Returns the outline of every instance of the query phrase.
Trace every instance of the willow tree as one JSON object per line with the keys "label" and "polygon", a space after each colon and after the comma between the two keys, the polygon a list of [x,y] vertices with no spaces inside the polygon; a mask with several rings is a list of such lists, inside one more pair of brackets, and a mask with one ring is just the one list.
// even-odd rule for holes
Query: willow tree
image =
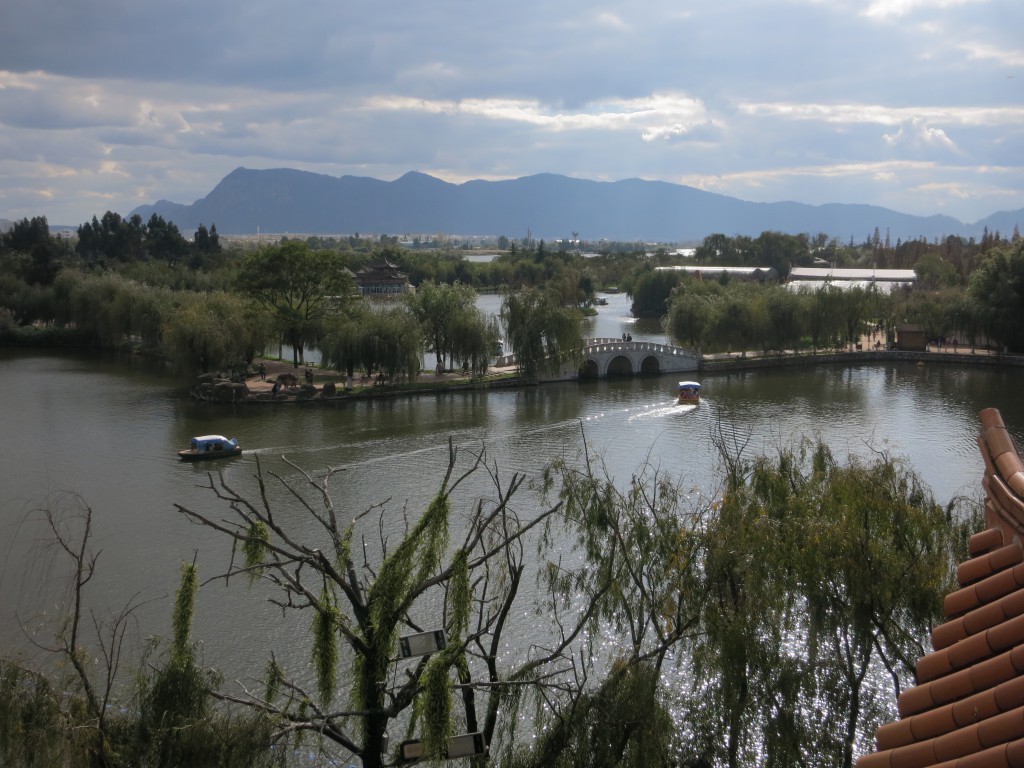
{"label": "willow tree", "polygon": [[940,507],[910,467],[882,453],[869,460],[852,457],[841,464],[822,443],[806,442],[773,455],[732,461],[726,473],[726,487],[716,515],[710,516],[703,534],[702,573],[711,603],[701,617],[701,631],[689,649],[695,663],[686,710],[697,751],[717,765],[851,766],[857,753],[864,751],[876,726],[891,718],[899,688],[910,680],[929,628],[941,617],[942,599],[952,588],[953,564],[963,555],[970,518]]}
{"label": "willow tree", "polygon": [[206,293],[183,293],[178,296],[177,306],[166,312],[161,329],[163,344],[179,370],[190,372],[200,371],[204,372],[251,362],[257,352],[263,348],[269,336],[269,327],[264,317],[238,295],[224,292]]}
{"label": "willow tree", "polygon": [[834,286],[826,285],[817,289],[801,288],[798,293],[803,307],[803,316],[806,323],[806,330],[810,338],[812,350],[816,351],[823,346],[828,346],[829,339],[841,331],[842,323],[838,310],[839,298],[841,290]]}
{"label": "willow tree", "polygon": [[320,347],[324,364],[352,375],[358,367],[368,372],[377,371],[387,380],[403,378],[414,380],[420,372],[422,357],[422,333],[420,325],[409,311],[401,305],[375,308],[361,301],[346,309],[345,313],[326,322],[321,332]]}
{"label": "willow tree", "polygon": [[562,367],[579,364],[582,353],[582,342],[579,311],[561,305],[556,295],[537,288],[530,287],[506,295],[503,302],[501,316],[522,377],[527,380],[536,380],[542,373],[559,371]]}
{"label": "willow tree", "polygon": [[666,331],[676,339],[687,343],[694,348],[698,348],[707,342],[707,331],[713,324],[721,290],[717,283],[701,283],[690,281],[682,284],[673,290],[668,313],[662,321]]}
{"label": "willow tree", "polygon": [[[391,762],[399,738],[418,740],[426,757],[442,757],[454,732],[477,733],[491,751],[474,759],[481,765],[494,760],[536,767],[587,758],[587,744],[599,737],[608,765],[641,766],[650,755],[668,755],[674,735],[664,702],[662,674],[674,647],[697,621],[691,568],[694,544],[674,486],[654,478],[638,478],[624,493],[589,466],[553,465],[546,476],[546,495],[519,502],[523,475],[504,477],[482,452],[467,457],[449,444],[448,466],[432,499],[417,511],[397,513],[380,504],[356,514],[336,506],[331,493],[332,470],[315,477],[289,464],[292,480],[257,466],[257,487],[247,497],[213,474],[209,485],[229,516],[178,506],[185,516],[224,535],[240,553],[229,570],[271,587],[270,601],[290,612],[309,634],[315,689],[295,682],[302,675],[271,661],[266,695],[228,696],[277,720],[279,738],[306,731],[357,756],[369,768]],[[402,636],[441,633],[447,638],[425,657],[402,658]],[[280,493],[303,512],[306,522],[273,509]],[[534,749],[526,749],[518,727],[548,734]],[[535,726],[524,725],[531,709],[540,719]],[[598,652],[599,645],[613,648],[612,660]],[[515,620],[535,613],[542,619]]]}
{"label": "willow tree", "polygon": [[[701,542],[697,534],[707,506],[689,503],[678,481],[647,463],[624,485],[616,484],[595,458],[586,453],[578,460],[553,462],[544,473],[544,488],[565,504],[556,558],[546,562],[541,571],[542,614],[558,631],[552,642],[518,670],[515,680],[535,673],[555,661],[571,670],[573,684],[552,689],[529,687],[508,691],[503,707],[508,710],[500,764],[521,768],[616,766],[636,768],[677,764],[680,733],[668,706],[679,646],[697,630],[703,603],[703,590],[696,566]],[[524,708],[535,713],[531,721],[520,716]],[[528,736],[516,735],[516,727],[527,728]]]}
{"label": "willow tree", "polygon": [[[457,685],[469,685],[471,651],[499,642],[521,574],[524,538],[558,511],[557,505],[541,510],[529,519],[519,517],[509,504],[524,478],[514,474],[505,485],[481,453],[461,467],[455,449],[450,447],[448,468],[433,499],[395,544],[381,534],[378,559],[370,561],[366,542],[354,553],[358,524],[369,513],[385,514],[378,506],[355,515],[336,508],[330,489],[332,470],[317,478],[303,471],[304,487],[297,487],[278,475],[257,470],[258,491],[253,502],[226,485],[222,477],[210,475],[210,489],[234,514],[229,521],[181,506],[177,508],[191,519],[226,535],[244,554],[244,562],[233,563],[231,572],[247,573],[269,583],[285,594],[271,599],[307,618],[317,690],[306,690],[283,668],[272,660],[266,697],[247,696],[236,699],[281,721],[280,737],[297,732],[314,733],[359,757],[365,768],[384,766],[390,729],[402,727],[419,736],[428,755],[443,755],[457,719],[473,732],[482,730],[489,741],[495,724],[478,725],[472,687],[462,688],[463,715],[456,718],[453,695]],[[450,522],[454,493],[477,472],[488,473],[494,485],[493,500],[474,504],[453,543]],[[437,653],[400,663],[399,636],[442,630],[448,640]],[[271,508],[268,480],[286,485],[286,493],[303,509],[313,526],[293,529]]]}
{"label": "willow tree", "polygon": [[459,362],[474,363],[474,368],[479,367],[480,351],[484,351],[483,362],[486,367],[486,357],[494,347],[497,340],[497,332],[476,306],[476,292],[471,286],[458,282],[447,284],[424,281],[415,292],[406,296],[406,304],[420,323],[422,334],[429,351],[434,352],[438,373]]}
{"label": "willow tree", "polygon": [[837,312],[845,336],[846,342],[851,348],[859,341],[865,330],[865,320],[877,316],[877,311],[883,298],[875,285],[867,287],[855,286],[833,295],[833,299],[838,303]]}
{"label": "willow tree", "polygon": [[59,765],[71,768],[115,768],[121,766],[219,765],[228,768],[280,765],[280,761],[270,746],[269,722],[261,716],[236,718],[213,705],[210,694],[219,682],[218,675],[199,666],[190,634],[197,582],[196,568],[186,564],[173,609],[173,638],[164,651],[153,637],[139,650],[133,640],[142,602],[136,594],[122,608],[107,612],[90,605],[102,561],[93,541],[94,511],[77,496],[65,494],[53,499],[49,507],[31,512],[18,524],[34,530],[38,557],[24,575],[23,593],[41,589],[38,598],[46,605],[22,627],[37,651],[51,656],[50,662],[34,653],[32,659],[0,649],[0,765],[10,768]]}

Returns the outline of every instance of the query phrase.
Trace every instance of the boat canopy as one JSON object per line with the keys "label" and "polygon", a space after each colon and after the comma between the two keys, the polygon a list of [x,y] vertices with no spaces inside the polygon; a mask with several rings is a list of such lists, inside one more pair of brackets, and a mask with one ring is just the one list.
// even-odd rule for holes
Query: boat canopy
{"label": "boat canopy", "polygon": [[238,445],[237,439],[233,438],[229,439],[220,435],[207,435],[194,437],[191,442],[194,450],[205,449],[215,445],[219,445],[229,447],[234,447]]}
{"label": "boat canopy", "polygon": [[700,390],[701,386],[700,383],[692,381],[681,381],[677,384],[679,389],[691,389]]}

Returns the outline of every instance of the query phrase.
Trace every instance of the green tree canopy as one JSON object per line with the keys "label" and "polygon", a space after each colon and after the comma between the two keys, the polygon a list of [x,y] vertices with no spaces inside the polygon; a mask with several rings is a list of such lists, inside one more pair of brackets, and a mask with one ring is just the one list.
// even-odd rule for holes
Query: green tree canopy
{"label": "green tree canopy", "polygon": [[692,696],[687,707],[699,754],[716,764],[738,767],[755,763],[762,765],[852,766],[854,756],[868,749],[874,729],[890,716],[899,687],[912,682],[915,661],[923,654],[922,640],[942,612],[942,600],[954,588],[953,565],[966,554],[966,539],[978,521],[941,508],[913,470],[885,453],[868,460],[852,457],[841,464],[823,444],[809,441],[749,460],[733,455],[726,464],[724,493],[716,514],[708,517],[701,569],[711,603],[701,614],[701,631],[694,634]]}
{"label": "green tree canopy", "polygon": [[630,294],[632,298],[631,313],[638,317],[651,317],[662,318],[668,311],[670,297],[674,288],[682,282],[693,279],[687,277],[680,272],[669,270],[657,270],[646,267],[641,269],[631,282]]}
{"label": "green tree canopy", "polygon": [[[406,303],[420,324],[428,347],[435,354],[438,372],[446,370],[450,361],[453,365],[460,360],[470,360],[477,349],[488,349],[488,336],[495,336],[482,314],[476,307],[476,292],[471,286],[461,283],[445,284],[426,281],[419,286],[416,292],[406,296]],[[491,338],[492,349],[497,338]]]}
{"label": "green tree canopy", "polygon": [[422,330],[416,319],[404,306],[372,307],[361,301],[351,305],[343,315],[334,316],[326,323],[319,342],[323,363],[338,370],[346,371],[351,377],[358,368],[370,372],[377,371],[386,379],[415,379],[420,372],[422,351]]}
{"label": "green tree canopy", "polygon": [[543,371],[556,370],[563,366],[577,363],[582,353],[582,339],[578,312],[574,309],[563,307],[554,295],[536,288],[527,288],[505,295],[502,308],[502,319],[522,377],[528,380],[535,380]]}
{"label": "green tree canopy", "polygon": [[276,328],[293,348],[293,365],[297,368],[304,359],[304,346],[316,339],[326,319],[337,314],[353,295],[352,275],[346,270],[338,253],[324,250],[312,251],[305,242],[288,241],[279,245],[261,249],[246,256],[241,265],[237,279],[238,290],[253,299],[269,313]]}
{"label": "green tree canopy", "polygon": [[215,292],[199,294],[195,293],[180,295],[178,305],[166,315],[162,329],[163,340],[180,370],[191,373],[197,371],[206,372],[217,369],[224,369],[250,362],[268,340],[268,325],[242,297],[232,293]]}
{"label": "green tree canopy", "polygon": [[979,309],[984,330],[991,340],[1013,352],[1024,352],[1024,239],[1014,245],[992,249],[985,260],[981,263],[971,277],[969,290]]}

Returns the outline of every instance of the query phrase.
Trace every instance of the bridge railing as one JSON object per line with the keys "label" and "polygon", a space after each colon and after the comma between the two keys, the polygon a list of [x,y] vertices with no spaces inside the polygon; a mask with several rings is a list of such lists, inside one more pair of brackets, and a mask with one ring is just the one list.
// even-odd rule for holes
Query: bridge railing
{"label": "bridge railing", "polygon": [[700,357],[701,351],[653,342],[639,341],[625,341],[619,338],[590,338],[584,340],[584,349],[591,352],[640,351],[656,352],[660,354],[693,357]]}
{"label": "bridge railing", "polygon": [[[583,340],[584,352],[589,353],[624,352],[631,351],[649,352],[672,356],[700,357],[702,353],[698,350],[679,347],[654,342],[640,341],[625,341],[619,338],[609,337],[596,337]],[[492,364],[492,367],[508,367],[516,364],[516,356],[514,353],[498,357]]]}

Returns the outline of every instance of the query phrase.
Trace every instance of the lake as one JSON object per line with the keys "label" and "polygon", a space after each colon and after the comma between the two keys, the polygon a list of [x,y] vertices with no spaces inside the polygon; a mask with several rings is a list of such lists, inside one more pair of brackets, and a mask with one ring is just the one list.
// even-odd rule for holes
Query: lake
{"label": "lake", "polygon": [[[907,458],[943,504],[959,493],[980,498],[981,459],[975,441],[981,408],[997,406],[1018,442],[1024,429],[1024,371],[931,364],[837,365],[701,376],[705,398],[694,411],[674,405],[675,381],[668,377],[557,383],[523,389],[419,396],[347,403],[339,406],[265,405],[218,406],[190,401],[182,384],[145,362],[92,354],[12,351],[0,349],[0,394],[6,430],[0,449],[0,640],[5,648],[32,651],[19,625],[36,626],[58,598],[62,582],[38,525],[28,522],[34,509],[65,506],[73,493],[94,510],[93,548],[101,551],[89,603],[101,611],[141,601],[138,635],[169,636],[169,615],[182,561],[197,560],[204,578],[217,574],[229,558],[228,544],[214,533],[190,524],[173,508],[176,503],[217,514],[221,511],[204,485],[209,467],[179,462],[174,452],[196,434],[216,433],[239,437],[245,453],[218,466],[231,485],[251,490],[256,459],[291,482],[302,478],[282,457],[311,472],[337,468],[332,492],[340,508],[351,515],[390,498],[383,528],[395,532],[430,500],[445,467],[449,437],[464,453],[484,449],[505,475],[516,470],[534,478],[553,457],[578,458],[584,444],[603,458],[611,474],[623,483],[646,463],[681,480],[697,494],[714,495],[719,478],[713,435],[722,435],[753,452],[771,451],[802,436],[820,436],[839,457],[882,450]],[[260,675],[269,652],[304,665],[303,633],[268,605],[261,589],[214,581],[201,591],[195,630],[207,663],[222,667],[230,678]],[[656,329],[629,318],[625,297],[610,297],[586,335],[619,337],[626,327],[636,340],[665,340]],[[467,488],[457,503],[469,504],[489,491],[483,482]],[[307,523],[279,491],[275,498],[298,527]],[[539,503],[524,489],[521,504],[527,510]]]}

